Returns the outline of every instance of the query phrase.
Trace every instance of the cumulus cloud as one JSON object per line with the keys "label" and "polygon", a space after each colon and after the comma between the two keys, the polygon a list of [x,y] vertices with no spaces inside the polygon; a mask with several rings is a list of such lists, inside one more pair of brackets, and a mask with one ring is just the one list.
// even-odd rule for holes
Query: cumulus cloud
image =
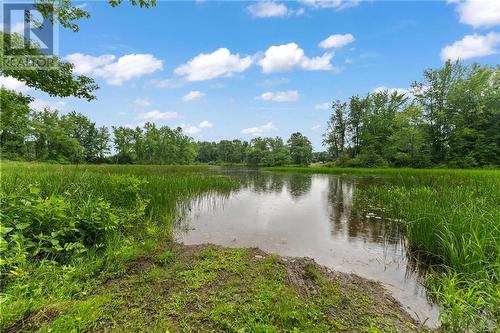
{"label": "cumulus cloud", "polygon": [[117,58],[113,55],[92,56],[79,53],[74,53],[65,57],[65,60],[73,63],[75,67],[74,70],[76,74],[89,75],[103,78],[108,84],[115,85],[121,85],[127,81],[151,74],[156,71],[163,69],[163,61],[156,58],[150,54],[129,54]]}
{"label": "cumulus cloud", "polygon": [[445,46],[441,51],[441,58],[444,62],[449,59],[454,60],[460,59],[463,60],[471,58],[486,56],[496,54],[498,53],[498,46],[500,43],[500,33],[491,32],[486,35],[480,35],[476,34],[463,36],[465,37],[461,40],[457,41],[450,45]]}
{"label": "cumulus cloud", "polygon": [[33,101],[29,103],[30,108],[31,108],[38,111],[42,111],[45,109],[57,110],[61,110],[65,107],[66,103],[63,101],[59,100],[59,101],[55,100],[49,101],[50,100],[38,99],[38,98],[33,100]]}
{"label": "cumulus cloud", "polygon": [[134,104],[141,106],[149,106],[153,103],[150,100],[146,99],[135,99],[134,102]]}
{"label": "cumulus cloud", "polygon": [[287,16],[289,14],[289,10],[284,3],[278,3],[274,1],[259,1],[247,7],[247,11],[248,10],[252,16],[260,18],[279,17]]}
{"label": "cumulus cloud", "polygon": [[341,48],[353,42],[354,42],[355,39],[352,34],[333,34],[319,43],[318,46],[322,48],[328,49],[333,48]]}
{"label": "cumulus cloud", "polygon": [[298,90],[292,91],[270,92],[266,92],[256,97],[256,99],[261,100],[279,102],[290,102],[299,100],[300,96]]}
{"label": "cumulus cloud", "polygon": [[28,91],[32,89],[23,82],[15,78],[8,76],[4,76],[0,75],[0,86],[13,91],[23,93]]}
{"label": "cumulus cloud", "polygon": [[201,98],[205,96],[205,93],[204,93],[200,91],[190,91],[190,92],[183,96],[182,99],[184,101],[190,101],[195,100]]}
{"label": "cumulus cloud", "polygon": [[273,124],[274,123],[270,122],[261,126],[255,127],[246,128],[241,130],[241,133],[244,134],[255,136],[259,136],[274,131],[278,130],[277,129]]}
{"label": "cumulus cloud", "polygon": [[192,135],[196,134],[200,132],[204,129],[212,128],[213,126],[213,124],[206,120],[201,122],[197,125],[191,125],[181,124],[180,126],[186,134]]}
{"label": "cumulus cloud", "polygon": [[325,103],[320,103],[315,105],[315,109],[320,110],[325,110],[330,109],[331,105],[331,103],[327,102],[323,102]]}
{"label": "cumulus cloud", "polygon": [[152,111],[141,113],[139,114],[138,118],[143,120],[145,121],[166,120],[178,119],[180,115],[176,112],[162,112],[158,110],[154,110]]}
{"label": "cumulus cloud", "polygon": [[252,63],[252,56],[240,57],[240,54],[233,54],[226,48],[220,48],[217,50],[208,54],[201,54],[193,58],[186,63],[180,66],[175,69],[175,74],[185,77],[186,80],[191,81],[203,81],[225,76],[230,76],[236,73],[241,73],[250,67]]}
{"label": "cumulus cloud", "polygon": [[334,54],[330,53],[326,53],[319,57],[310,58],[305,55],[304,50],[299,47],[296,43],[290,43],[288,44],[278,45],[269,47],[265,52],[264,57],[259,62],[260,67],[261,65],[263,73],[282,72],[294,69],[313,70],[330,70],[334,68],[330,62]]}
{"label": "cumulus cloud", "polygon": [[74,73],[80,75],[93,75],[96,68],[110,64],[116,59],[116,56],[109,54],[99,56],[95,56],[87,55],[80,53],[74,53],[66,56],[64,59],[74,64]]}
{"label": "cumulus cloud", "polygon": [[486,27],[492,27],[500,24],[500,1],[496,0],[467,0],[463,1],[452,1],[457,4],[457,12],[459,13],[459,17],[460,22],[475,27],[473,28]]}
{"label": "cumulus cloud", "polygon": [[357,6],[358,5],[360,1],[358,0],[300,0],[299,2],[313,9],[335,9],[338,11],[348,8]]}

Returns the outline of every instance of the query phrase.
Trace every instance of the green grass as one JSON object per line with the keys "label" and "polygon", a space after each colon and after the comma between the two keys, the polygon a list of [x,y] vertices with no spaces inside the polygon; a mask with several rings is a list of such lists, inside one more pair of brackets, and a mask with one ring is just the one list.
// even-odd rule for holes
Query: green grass
{"label": "green grass", "polygon": [[[421,330],[391,300],[386,298],[380,286],[372,282],[344,275],[334,276],[326,274],[313,263],[303,261],[294,263],[285,262],[274,256],[267,256],[254,249],[226,249],[210,246],[187,247],[171,246],[168,251],[169,262],[160,264],[143,262],[141,270],[110,282],[96,289],[94,294],[71,301],[53,304],[47,315],[34,318],[24,327],[36,328],[42,332],[99,331],[104,329],[119,332],[316,332],[337,331],[378,332],[408,332]],[[154,260],[165,255],[161,252]]]}
{"label": "green grass", "polygon": [[178,204],[194,197],[212,191],[228,191],[238,185],[227,177],[206,174],[207,167],[200,166],[81,166],[2,162],[1,169],[1,198],[2,202],[1,219],[1,260],[0,264],[2,284],[0,329],[4,329],[21,319],[38,312],[51,304],[66,301],[87,294],[103,281],[126,270],[129,263],[170,241],[172,222],[179,215]]}
{"label": "green grass", "polygon": [[500,171],[496,170],[402,169],[372,169],[310,168],[282,167],[284,168],[270,168],[266,170],[310,173],[353,174],[372,174],[381,179],[370,186],[357,189],[355,195],[356,204],[361,209],[377,210],[384,216],[402,220],[406,228],[406,234],[411,252],[416,260],[431,264],[432,268],[427,280],[433,295],[444,307],[441,318],[448,330],[461,332],[471,329],[477,331],[493,331],[500,323]]}
{"label": "green grass", "polygon": [[[419,328],[376,287],[362,280],[353,280],[342,275],[334,279],[314,265],[300,268],[298,274],[279,258],[255,259],[256,250],[227,250],[211,247],[193,250],[173,246],[171,241],[173,220],[182,218],[183,203],[213,191],[228,193],[240,185],[229,178],[210,172],[207,166],[71,165],[1,162],[1,239],[0,243],[1,303],[0,329],[13,328],[58,332],[110,329],[117,331],[145,331],[152,327],[159,331],[198,331],[202,330],[260,332],[299,331],[355,331],[366,332],[407,331]],[[434,264],[427,280],[434,297],[443,305],[442,319],[448,331],[494,331],[499,322],[500,278],[500,172],[492,170],[344,169],[281,167],[266,170],[337,174],[372,174],[379,180],[356,190],[355,199],[359,209],[379,210],[385,217],[399,218],[406,227],[409,246],[414,257]]]}

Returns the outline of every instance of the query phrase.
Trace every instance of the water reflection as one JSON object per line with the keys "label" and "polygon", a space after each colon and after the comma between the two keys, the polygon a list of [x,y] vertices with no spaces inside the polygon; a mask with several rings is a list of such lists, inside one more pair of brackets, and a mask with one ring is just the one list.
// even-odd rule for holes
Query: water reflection
{"label": "water reflection", "polygon": [[417,274],[409,270],[404,236],[394,223],[388,223],[374,212],[354,208],[354,196],[356,187],[370,186],[374,178],[297,174],[278,174],[249,171],[241,171],[229,173],[240,181],[240,188],[228,194],[209,194],[192,201],[184,210],[186,216],[180,220],[175,229],[175,236],[178,241],[188,244],[212,243],[232,247],[259,247],[265,251],[287,256],[305,256],[313,258],[319,263],[339,271],[357,274],[364,277],[381,281],[406,308],[410,314],[432,326],[437,324],[437,309],[427,302],[424,288],[419,283]]}
{"label": "water reflection", "polygon": [[[357,211],[353,208],[355,187],[359,185],[352,179],[347,179],[339,177],[328,177],[328,195],[327,200],[330,204],[328,208],[332,228],[331,232],[333,237],[337,237],[344,236],[350,239],[365,239],[371,242],[382,243],[395,246],[400,249],[404,242],[404,236],[401,232],[400,228],[395,223],[387,223],[382,218],[373,213],[368,212],[367,216],[364,211]],[[357,182],[366,186],[371,182],[360,179]]]}

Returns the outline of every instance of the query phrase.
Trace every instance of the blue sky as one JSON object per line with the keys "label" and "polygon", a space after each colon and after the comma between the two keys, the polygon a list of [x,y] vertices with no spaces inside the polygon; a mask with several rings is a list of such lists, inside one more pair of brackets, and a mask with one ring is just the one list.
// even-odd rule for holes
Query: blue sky
{"label": "blue sky", "polygon": [[337,99],[343,100],[354,94],[363,95],[379,87],[407,90],[412,81],[421,79],[423,70],[441,66],[445,57],[460,58],[466,63],[477,62],[494,65],[499,63],[498,50],[500,46],[500,1],[429,1],[413,2],[381,1],[320,2],[311,0],[300,2],[215,2],[211,1],[185,2],[159,2],[155,8],[143,9],[125,4],[113,9],[105,2],[81,2],[92,18],[79,21],[80,29],[77,33],[61,28],[59,32],[59,56],[75,63],[77,71],[95,78],[100,86],[96,101],[88,102],[72,98],[55,99],[38,92],[26,91],[39,99],[36,106],[49,105],[60,108],[63,113],[75,110],[87,115],[99,125],[137,125],[149,120],[161,125],[181,126],[197,140],[214,140],[239,138],[248,140],[257,135],[287,137],[298,130],[309,137],[317,150],[321,149],[321,136],[329,114],[324,104]]}

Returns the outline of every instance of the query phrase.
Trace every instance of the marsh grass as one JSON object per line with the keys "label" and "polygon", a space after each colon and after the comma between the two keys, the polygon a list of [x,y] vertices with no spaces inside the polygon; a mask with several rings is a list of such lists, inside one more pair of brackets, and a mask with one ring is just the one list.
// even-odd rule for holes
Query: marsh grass
{"label": "marsh grass", "polygon": [[268,170],[308,173],[355,174],[373,174],[379,179],[370,186],[358,188],[355,194],[356,205],[361,209],[376,209],[387,217],[399,219],[404,225],[411,254],[418,260],[423,260],[433,268],[426,279],[431,293],[444,307],[441,318],[447,330],[459,332],[472,331],[482,332],[495,331],[500,323],[500,170],[460,170],[438,169],[434,170],[394,169],[298,168],[294,167],[268,168]]}
{"label": "marsh grass", "polygon": [[205,166],[168,166],[58,165],[31,163],[2,162],[1,167],[1,260],[0,264],[2,283],[0,329],[4,329],[45,307],[49,304],[87,295],[100,283],[126,270],[128,263],[161,247],[170,241],[172,224],[176,217],[178,204],[210,191],[229,191],[238,185],[227,177],[208,174]]}

